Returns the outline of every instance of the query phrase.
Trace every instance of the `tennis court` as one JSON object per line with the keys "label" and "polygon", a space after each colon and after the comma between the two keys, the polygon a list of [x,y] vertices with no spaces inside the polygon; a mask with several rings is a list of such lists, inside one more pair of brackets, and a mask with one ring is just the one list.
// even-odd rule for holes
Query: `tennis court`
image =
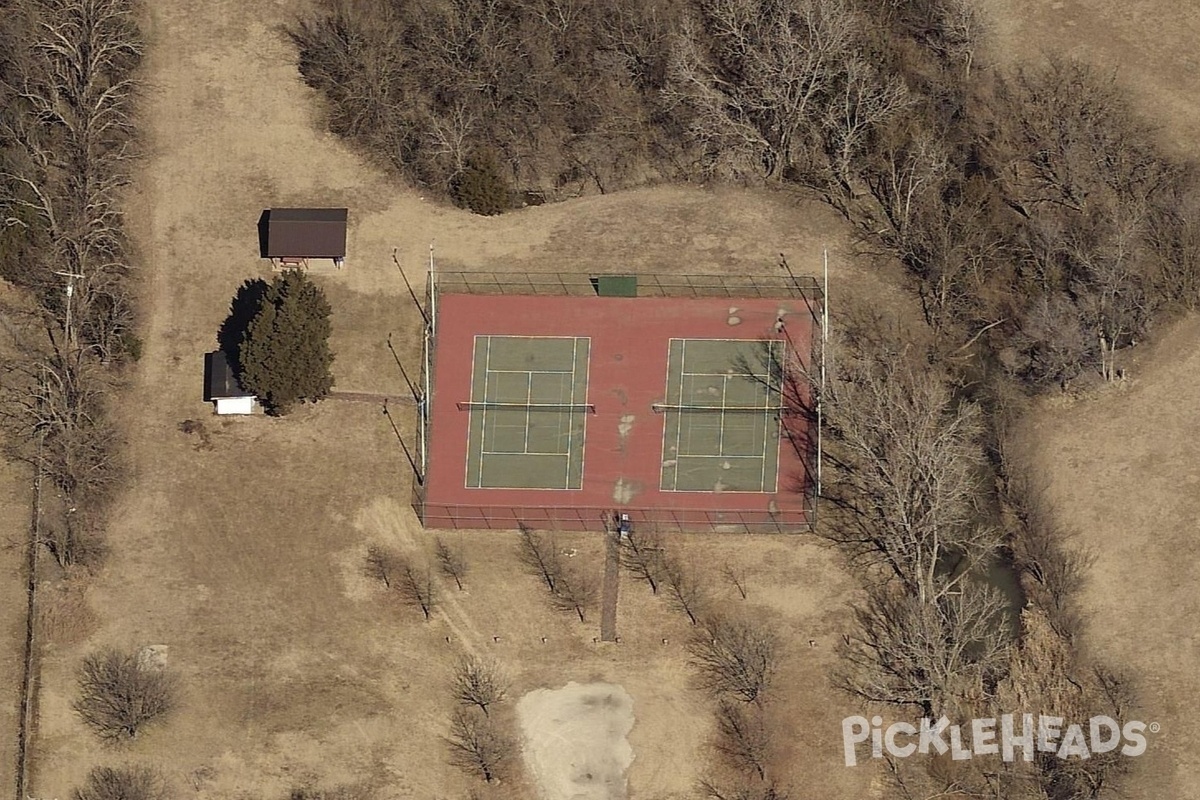
{"label": "tennis court", "polygon": [[473,488],[580,489],[582,484],[584,442],[587,413],[592,409],[586,402],[590,338],[582,337],[491,336],[477,335],[474,339],[471,400],[459,403],[459,408],[470,413],[467,449],[466,487]]}
{"label": "tennis court", "polygon": [[780,382],[781,342],[774,340],[671,339],[669,346],[666,402],[655,406],[665,417],[660,490],[667,491],[776,492],[778,478],[781,401]]}

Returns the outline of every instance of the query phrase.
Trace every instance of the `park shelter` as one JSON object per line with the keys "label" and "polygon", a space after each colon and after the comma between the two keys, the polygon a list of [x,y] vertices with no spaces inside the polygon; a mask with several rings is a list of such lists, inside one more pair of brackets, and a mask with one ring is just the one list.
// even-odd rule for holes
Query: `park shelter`
{"label": "park shelter", "polygon": [[265,227],[264,256],[271,259],[277,267],[296,266],[307,266],[308,259],[331,259],[338,268],[344,264],[346,253],[348,208],[277,208],[266,211],[263,216]]}

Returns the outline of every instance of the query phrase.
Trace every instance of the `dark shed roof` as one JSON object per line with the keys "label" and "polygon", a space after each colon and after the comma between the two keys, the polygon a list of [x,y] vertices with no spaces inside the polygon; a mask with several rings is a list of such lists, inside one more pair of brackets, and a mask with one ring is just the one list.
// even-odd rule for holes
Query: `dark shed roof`
{"label": "dark shed roof", "polygon": [[266,258],[343,258],[346,253],[346,243],[348,208],[284,208],[268,210],[267,217]]}
{"label": "dark shed roof", "polygon": [[205,374],[204,378],[205,396],[205,401],[228,398],[247,397],[252,395],[242,388],[224,352],[220,350],[205,354]]}

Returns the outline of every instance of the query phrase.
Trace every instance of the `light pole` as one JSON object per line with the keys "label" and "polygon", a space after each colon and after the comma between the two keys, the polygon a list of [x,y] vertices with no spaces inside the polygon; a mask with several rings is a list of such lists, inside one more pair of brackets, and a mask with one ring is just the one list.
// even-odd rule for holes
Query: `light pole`
{"label": "light pole", "polygon": [[57,271],[54,274],[61,276],[67,279],[65,290],[66,301],[65,312],[65,322],[64,326],[66,341],[69,350],[72,345],[72,299],[74,291],[74,280],[86,278],[83,274],[67,272]]}

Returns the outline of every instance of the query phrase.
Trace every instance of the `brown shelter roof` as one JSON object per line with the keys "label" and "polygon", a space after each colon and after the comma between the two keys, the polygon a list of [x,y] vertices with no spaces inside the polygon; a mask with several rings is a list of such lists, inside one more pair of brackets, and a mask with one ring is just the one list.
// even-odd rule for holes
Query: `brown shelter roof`
{"label": "brown shelter roof", "polygon": [[285,208],[268,210],[267,215],[267,230],[265,256],[269,258],[345,258],[348,208]]}

